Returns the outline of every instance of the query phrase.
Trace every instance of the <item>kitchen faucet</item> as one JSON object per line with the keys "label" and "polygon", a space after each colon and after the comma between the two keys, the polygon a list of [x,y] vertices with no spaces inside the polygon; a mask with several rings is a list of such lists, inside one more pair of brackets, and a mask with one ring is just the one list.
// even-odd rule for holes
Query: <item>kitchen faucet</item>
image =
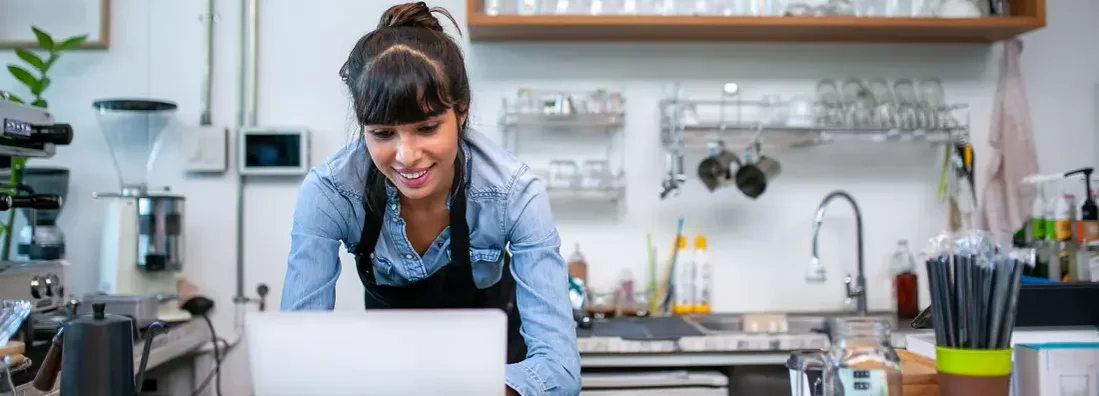
{"label": "kitchen faucet", "polygon": [[860,316],[868,315],[866,288],[866,280],[864,273],[863,233],[861,212],[854,198],[848,193],[839,189],[830,193],[823,199],[817,210],[814,223],[812,250],[812,267],[822,272],[817,276],[823,281],[823,273],[819,266],[818,237],[826,210],[830,202],[836,198],[846,199],[852,206],[855,216],[857,232],[857,275],[852,286],[852,279],[850,274],[846,275],[844,281],[848,301],[856,299],[856,313]]}

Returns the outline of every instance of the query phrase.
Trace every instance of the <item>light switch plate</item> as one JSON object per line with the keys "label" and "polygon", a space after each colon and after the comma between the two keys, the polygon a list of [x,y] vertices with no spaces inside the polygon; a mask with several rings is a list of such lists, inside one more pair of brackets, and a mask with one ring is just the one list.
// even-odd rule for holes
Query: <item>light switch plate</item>
{"label": "light switch plate", "polygon": [[213,126],[202,126],[192,128],[182,134],[182,140],[185,170],[192,173],[221,173],[227,171],[228,161],[228,128]]}

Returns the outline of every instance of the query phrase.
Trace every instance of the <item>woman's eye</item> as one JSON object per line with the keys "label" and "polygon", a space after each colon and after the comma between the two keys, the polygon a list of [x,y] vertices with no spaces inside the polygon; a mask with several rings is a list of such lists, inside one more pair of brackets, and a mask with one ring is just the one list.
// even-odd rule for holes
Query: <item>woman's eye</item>
{"label": "woman's eye", "polygon": [[440,124],[433,124],[431,125],[426,125],[419,128],[418,129],[419,132],[424,133],[428,133],[433,132],[438,129],[439,125]]}
{"label": "woman's eye", "polygon": [[369,132],[374,138],[379,139],[386,139],[393,136],[393,131],[389,130],[373,130]]}

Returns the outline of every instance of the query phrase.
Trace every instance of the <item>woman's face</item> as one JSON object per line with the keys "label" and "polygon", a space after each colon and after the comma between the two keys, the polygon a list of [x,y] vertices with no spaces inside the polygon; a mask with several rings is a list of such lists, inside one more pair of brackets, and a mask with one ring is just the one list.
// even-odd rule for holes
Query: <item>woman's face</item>
{"label": "woman's face", "polygon": [[449,192],[454,176],[454,166],[458,149],[458,131],[461,120],[452,109],[439,115],[417,123],[398,125],[364,125],[365,141],[370,155],[376,167],[398,190],[407,199],[415,200],[436,196],[444,196]]}

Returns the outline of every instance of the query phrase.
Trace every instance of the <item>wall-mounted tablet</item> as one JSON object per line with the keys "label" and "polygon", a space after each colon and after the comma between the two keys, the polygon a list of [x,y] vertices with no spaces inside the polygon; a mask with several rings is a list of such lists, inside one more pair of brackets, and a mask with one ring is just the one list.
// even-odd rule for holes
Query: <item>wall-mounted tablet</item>
{"label": "wall-mounted tablet", "polygon": [[303,128],[255,127],[243,128],[239,131],[238,158],[238,168],[241,175],[302,175],[308,172],[310,168],[309,157],[309,131]]}

